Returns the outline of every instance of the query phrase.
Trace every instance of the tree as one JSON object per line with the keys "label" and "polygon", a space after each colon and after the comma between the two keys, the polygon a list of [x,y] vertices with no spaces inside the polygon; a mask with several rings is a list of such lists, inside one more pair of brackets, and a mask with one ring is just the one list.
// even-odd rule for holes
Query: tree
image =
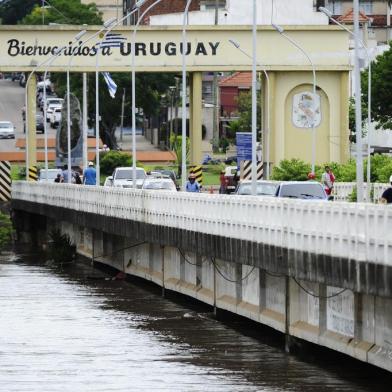
{"label": "tree", "polygon": [[[249,92],[241,92],[237,98],[239,118],[238,121],[239,131],[244,132],[250,132],[252,128],[252,94],[249,90]],[[258,94],[257,101],[257,109],[258,113],[257,118],[257,129],[261,129],[260,124],[261,126],[261,121],[259,113],[260,113],[260,94]]]}
{"label": "tree", "polygon": [[12,25],[16,24],[28,14],[30,13],[35,6],[40,4],[40,0],[4,0],[0,5],[0,16],[1,24],[6,25]]}
{"label": "tree", "polygon": [[[114,99],[110,96],[102,75],[100,75],[100,88],[99,93],[101,122],[100,120],[100,136],[104,143],[108,145],[111,149],[117,149],[117,142],[115,136],[115,130],[121,124],[122,92],[124,88],[126,92],[125,99],[125,109],[126,119],[125,124],[130,124],[131,116],[131,77],[129,73],[114,73],[110,75],[117,85],[117,93]],[[136,76],[136,107],[142,108],[145,116],[150,117],[158,113],[160,108],[160,101],[161,94],[167,90],[168,86],[172,84],[174,79],[173,75],[156,74],[152,73],[146,74],[138,73]],[[88,101],[93,104],[88,105],[89,126],[95,126],[95,76],[89,77],[88,84]],[[52,74],[52,81],[59,96],[64,96],[66,92],[66,74]],[[82,102],[82,76],[79,74],[71,74],[71,90]]]}
{"label": "tree", "polygon": [[[392,127],[392,42],[389,49],[381,55],[377,57],[375,62],[372,62],[372,120],[378,121],[378,126],[387,129]],[[368,97],[368,72],[366,69],[361,76],[361,80],[363,99],[366,106],[366,104]]]}
{"label": "tree", "polygon": [[48,7],[42,8],[40,4],[36,5],[29,14],[24,17],[21,22],[22,24],[31,25],[41,25],[44,21],[44,24],[54,23],[79,25],[83,24],[98,25],[102,24],[101,14],[94,3],[86,4],[81,4],[81,0],[49,0],[45,2]]}

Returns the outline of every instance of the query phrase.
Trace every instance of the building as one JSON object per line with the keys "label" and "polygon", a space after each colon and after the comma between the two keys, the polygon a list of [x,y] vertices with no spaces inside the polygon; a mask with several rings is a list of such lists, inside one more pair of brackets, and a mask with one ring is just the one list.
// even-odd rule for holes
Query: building
{"label": "building", "polygon": [[[375,41],[377,45],[385,43],[392,39],[391,12],[391,3],[387,0],[360,0],[360,9],[364,15],[365,15],[369,18],[367,24],[367,38],[371,41]],[[317,3],[325,3],[319,5],[324,5],[333,13],[335,17],[345,23],[345,16],[349,14],[353,6],[352,0],[324,0]]]}
{"label": "building", "polygon": [[[264,0],[260,0],[258,10],[258,24],[271,24],[271,22],[283,25],[323,25],[328,24],[328,18],[323,14],[317,11],[317,2],[313,0],[277,1]],[[252,24],[252,8],[253,0],[219,0],[218,25],[248,25]],[[186,0],[171,0],[170,2],[164,1],[152,9],[146,16],[144,23],[154,25],[182,25],[182,14],[185,8]],[[215,0],[194,0],[191,4],[189,18],[189,24],[196,25],[213,25],[215,22]],[[135,0],[124,0],[124,12],[129,12],[137,1]],[[147,0],[147,3],[142,7],[142,11],[152,3],[152,0]]]}
{"label": "building", "polygon": [[102,12],[102,17],[104,21],[114,17],[118,19],[122,18],[123,10],[123,0],[93,0],[95,1],[89,0],[81,0],[81,3],[87,4],[92,3],[92,2],[96,4],[99,11]]}
{"label": "building", "polygon": [[236,72],[231,75],[221,80],[219,84],[220,98],[221,118],[228,119],[237,116],[238,112],[238,98],[241,92],[249,92],[251,89],[252,80],[252,76],[251,72]]}

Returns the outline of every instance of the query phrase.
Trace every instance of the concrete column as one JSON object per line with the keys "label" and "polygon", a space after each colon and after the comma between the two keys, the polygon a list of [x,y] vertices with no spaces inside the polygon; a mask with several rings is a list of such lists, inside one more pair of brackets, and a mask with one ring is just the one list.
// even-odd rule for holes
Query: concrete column
{"label": "concrete column", "polygon": [[190,110],[190,161],[192,165],[200,164],[202,160],[202,72],[192,72],[192,79],[190,97],[191,95]]}
{"label": "concrete column", "polygon": [[35,74],[33,74],[30,79],[28,85],[26,86],[27,90],[27,101],[26,116],[28,116],[28,129],[26,129],[26,135],[28,139],[28,167],[36,166],[37,162],[36,157],[36,104],[36,85],[37,83]]}
{"label": "concrete column", "polygon": [[265,270],[259,268],[259,313],[263,312],[266,308],[266,274]]}
{"label": "concrete column", "polygon": [[[275,145],[276,141],[275,126],[275,101],[276,91],[275,93],[276,85],[276,72],[267,72],[270,80],[270,88],[269,113],[268,111],[267,98],[268,100],[267,82],[264,74],[262,74],[262,98],[261,103],[263,106],[262,112],[266,115],[263,116],[263,129],[267,129],[267,116],[269,116],[270,120],[269,138],[270,148],[269,159],[271,164],[276,164],[276,152]],[[266,143],[268,140],[263,137],[263,159],[265,162],[266,156],[267,147]],[[272,170],[270,165],[270,175]],[[280,110],[283,110],[281,106]]]}
{"label": "concrete column", "polygon": [[238,305],[241,301],[242,303],[242,282],[243,284],[242,275],[242,264],[236,263],[235,267],[236,269],[235,268],[236,275],[235,273],[236,279],[236,301]]}
{"label": "concrete column", "polygon": [[349,110],[349,73],[346,71],[341,73],[340,84],[340,106],[341,110],[340,115],[340,121],[341,127],[340,136],[341,134],[340,143],[341,148],[340,151],[340,162],[344,163],[348,161],[350,157],[349,134],[349,118],[348,114]]}
{"label": "concrete column", "polygon": [[319,297],[320,295],[319,302],[319,333],[320,335],[324,334],[327,330],[327,297],[326,299],[327,293],[327,286],[323,284],[319,284]]}

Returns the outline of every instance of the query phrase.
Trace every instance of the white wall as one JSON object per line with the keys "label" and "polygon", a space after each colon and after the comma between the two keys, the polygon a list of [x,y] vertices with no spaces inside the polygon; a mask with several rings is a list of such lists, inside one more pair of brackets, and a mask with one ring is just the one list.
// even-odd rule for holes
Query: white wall
{"label": "white wall", "polygon": [[[328,24],[328,19],[324,14],[313,11],[313,0],[258,0],[257,3],[258,24],[271,25],[272,3],[274,3],[273,15],[272,22],[281,25],[324,25]],[[248,25],[252,24],[253,15],[252,10],[253,0],[227,0],[227,10],[219,10],[219,25]],[[189,16],[189,23],[192,25],[213,25],[215,12],[212,9],[207,11],[201,11],[191,12]],[[167,15],[151,16],[150,21],[151,25],[182,25],[182,14],[169,14]]]}

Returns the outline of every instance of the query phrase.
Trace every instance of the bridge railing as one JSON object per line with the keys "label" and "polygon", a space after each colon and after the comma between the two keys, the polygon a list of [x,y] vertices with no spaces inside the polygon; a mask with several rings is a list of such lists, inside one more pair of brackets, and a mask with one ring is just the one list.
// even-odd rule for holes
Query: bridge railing
{"label": "bridge railing", "polygon": [[[334,199],[337,201],[350,201],[350,197],[356,188],[356,183],[352,182],[336,182],[334,185]],[[369,186],[371,187],[370,196],[370,202],[377,203],[381,197],[382,193],[391,185],[383,183],[373,183]],[[367,185],[365,182],[364,187],[364,195],[366,199],[367,193]]]}
{"label": "bridge railing", "polygon": [[197,194],[134,190],[64,184],[47,184],[20,182],[14,182],[12,193],[13,199],[53,206],[101,215],[139,221],[155,225],[166,226],[252,241],[289,249],[357,260],[392,264],[392,208],[388,206],[365,203],[310,201],[262,197]]}

